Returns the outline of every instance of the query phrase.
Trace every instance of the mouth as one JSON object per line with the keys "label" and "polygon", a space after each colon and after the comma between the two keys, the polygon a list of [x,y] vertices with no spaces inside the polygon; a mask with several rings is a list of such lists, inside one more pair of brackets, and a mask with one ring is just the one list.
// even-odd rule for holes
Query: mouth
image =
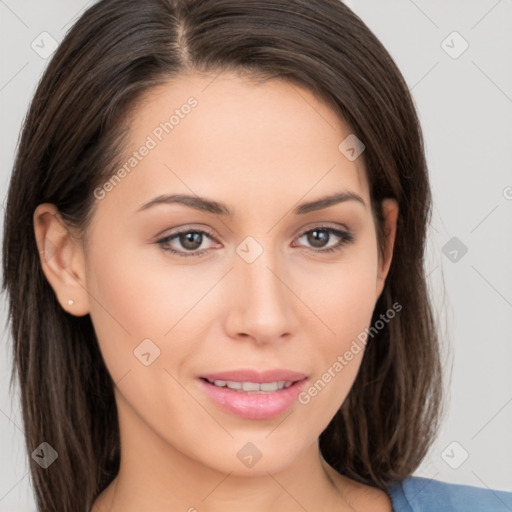
{"label": "mouth", "polygon": [[216,406],[224,412],[246,419],[271,419],[281,415],[289,409],[296,401],[308,378],[303,374],[288,377],[289,380],[269,380],[273,378],[267,374],[261,379],[243,380],[219,379],[217,375],[213,377],[202,377],[198,379],[201,387]]}

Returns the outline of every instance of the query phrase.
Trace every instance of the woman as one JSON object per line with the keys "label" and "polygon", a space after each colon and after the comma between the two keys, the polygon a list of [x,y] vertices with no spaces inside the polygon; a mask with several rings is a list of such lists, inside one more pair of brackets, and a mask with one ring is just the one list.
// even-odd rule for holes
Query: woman
{"label": "woman", "polygon": [[387,51],[357,16],[339,1],[104,0],[87,9],[61,44],[39,84],[24,127],[7,200],[4,250],[4,287],[8,292],[17,370],[36,498],[41,511],[226,510],[270,511],[315,510],[431,510],[490,510],[493,502],[512,503],[511,494],[412,478],[435,435],[441,412],[441,372],[436,331],[423,272],[423,255],[431,198],[419,124],[406,84]]}

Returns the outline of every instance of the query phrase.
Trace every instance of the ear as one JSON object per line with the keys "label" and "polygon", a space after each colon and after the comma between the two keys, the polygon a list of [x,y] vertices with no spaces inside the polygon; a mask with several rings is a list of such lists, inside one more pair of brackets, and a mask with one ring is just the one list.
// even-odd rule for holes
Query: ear
{"label": "ear", "polygon": [[89,313],[89,297],[86,289],[84,255],[81,240],[74,236],[72,232],[64,222],[55,205],[48,203],[38,205],[34,212],[33,218],[36,241],[40,257],[41,266],[46,277],[63,309],[76,316],[83,316]]}
{"label": "ear", "polygon": [[395,199],[387,198],[382,201],[382,211],[384,219],[384,229],[385,239],[383,256],[379,255],[376,292],[376,301],[377,301],[383,290],[386,278],[391,264],[396,233],[396,227],[399,210],[397,201]]}

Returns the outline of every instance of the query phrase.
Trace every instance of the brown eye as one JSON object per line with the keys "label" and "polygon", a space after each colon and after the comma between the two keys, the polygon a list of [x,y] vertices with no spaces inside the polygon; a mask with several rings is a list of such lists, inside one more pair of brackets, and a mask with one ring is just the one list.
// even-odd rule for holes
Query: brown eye
{"label": "brown eye", "polygon": [[308,242],[312,244],[312,246],[317,247],[323,247],[325,242],[329,241],[330,235],[328,231],[324,229],[320,230],[316,229],[308,232],[307,237]]}
{"label": "brown eye", "polygon": [[[195,256],[200,257],[204,255],[208,252],[208,248],[199,249],[205,240],[205,237],[213,240],[213,236],[202,230],[187,229],[173,233],[155,242],[166,251],[184,257],[188,257]],[[325,253],[340,250],[345,245],[354,241],[353,235],[348,232],[330,227],[319,226],[303,233],[300,238],[306,237],[306,242],[312,249],[317,248],[313,252]],[[326,246],[333,236],[340,240],[330,247]],[[171,245],[172,242],[177,243],[179,247]]]}
{"label": "brown eye", "polygon": [[[188,229],[176,232],[165,237],[157,241],[156,243],[161,246],[164,250],[183,257],[196,256],[201,256],[208,251],[206,249],[198,250],[204,242],[205,237],[212,238],[210,234],[204,231]],[[171,246],[171,242],[177,242],[179,246],[178,248],[174,248]]]}
{"label": "brown eye", "polygon": [[[348,232],[329,227],[319,226],[305,232],[300,238],[306,237],[308,244],[315,248],[320,248],[315,252],[330,252],[340,250],[345,245],[354,241],[353,235]],[[331,239],[333,235],[340,240],[334,245],[330,247],[326,247],[326,245]]]}
{"label": "brown eye", "polygon": [[203,234],[198,232],[188,232],[186,233],[181,233],[178,235],[178,239],[181,245],[185,248],[189,250],[195,250],[201,247]]}

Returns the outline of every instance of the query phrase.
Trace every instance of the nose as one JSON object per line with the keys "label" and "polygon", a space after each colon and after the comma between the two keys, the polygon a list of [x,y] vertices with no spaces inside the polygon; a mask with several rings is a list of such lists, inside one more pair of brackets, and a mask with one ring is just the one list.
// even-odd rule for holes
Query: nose
{"label": "nose", "polygon": [[289,284],[290,279],[290,272],[285,270],[283,263],[268,250],[264,250],[261,255],[250,263],[243,258],[236,255],[234,267],[230,275],[230,283],[229,292],[231,296],[226,302],[228,309],[225,328],[228,334],[233,338],[249,338],[259,344],[266,344],[279,341],[290,337],[295,331],[297,318],[295,313],[299,300]]}

